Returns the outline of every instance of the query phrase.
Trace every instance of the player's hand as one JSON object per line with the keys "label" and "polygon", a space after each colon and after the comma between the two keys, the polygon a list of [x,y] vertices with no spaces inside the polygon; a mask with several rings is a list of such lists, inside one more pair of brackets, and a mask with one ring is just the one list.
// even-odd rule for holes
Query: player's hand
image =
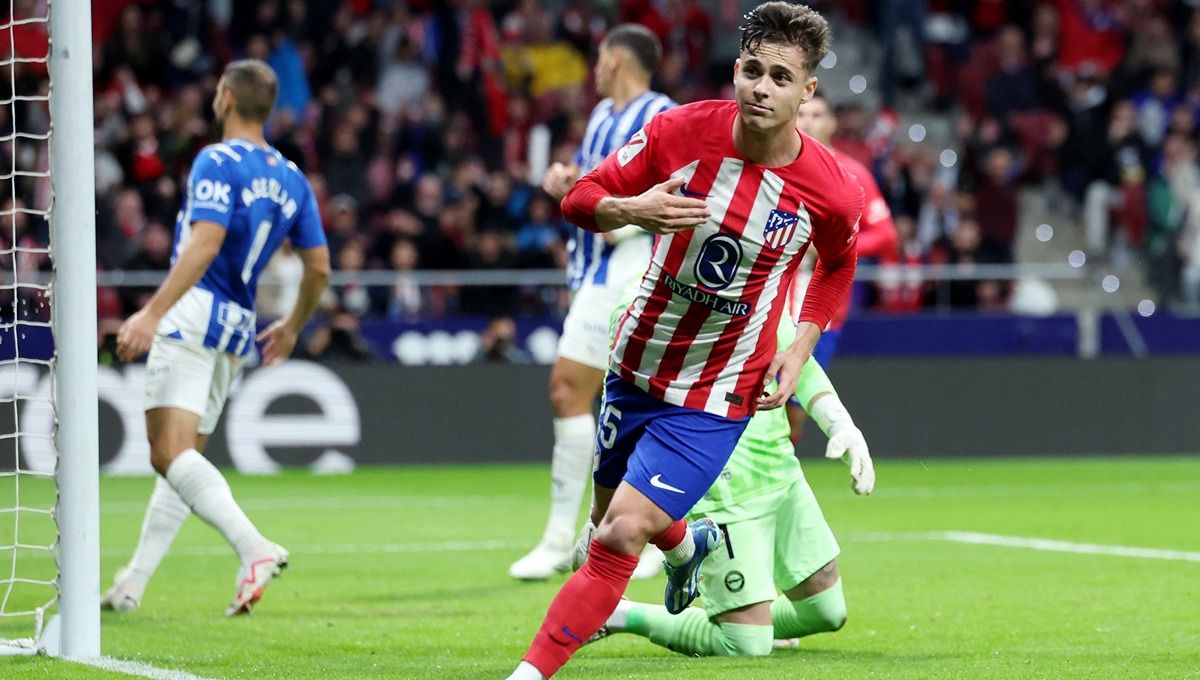
{"label": "player's hand", "polygon": [[838,430],[829,438],[825,453],[825,458],[842,460],[849,466],[852,479],[852,488],[857,495],[869,495],[874,489],[876,476],[866,440],[861,431],[853,427],[846,427]]}
{"label": "player's hand", "polygon": [[566,164],[556,162],[546,171],[541,184],[543,190],[557,202],[561,200],[571,188],[579,177],[580,167],[574,163]]}
{"label": "player's hand", "polygon": [[297,341],[297,333],[286,320],[277,320],[257,335],[257,340],[264,343],[261,354],[263,365],[268,366],[279,364],[288,358],[291,354]]}
{"label": "player's hand", "polygon": [[[769,410],[783,406],[789,397],[795,393],[801,371],[811,354],[811,349],[799,342],[795,342],[787,348],[778,352],[773,359],[764,377],[761,395],[758,400],[758,410]],[[776,377],[778,377],[778,385],[773,392],[767,392]]]}
{"label": "player's hand", "polygon": [[160,321],[159,317],[146,309],[141,309],[123,322],[118,331],[117,338],[117,358],[124,362],[131,362],[136,360],[149,350],[154,339]]}
{"label": "player's hand", "polygon": [[685,179],[675,177],[656,185],[639,195],[625,199],[625,208],[629,214],[630,218],[628,223],[637,225],[654,234],[664,235],[693,229],[707,221],[712,216],[704,200],[683,196],[673,193],[685,184]]}

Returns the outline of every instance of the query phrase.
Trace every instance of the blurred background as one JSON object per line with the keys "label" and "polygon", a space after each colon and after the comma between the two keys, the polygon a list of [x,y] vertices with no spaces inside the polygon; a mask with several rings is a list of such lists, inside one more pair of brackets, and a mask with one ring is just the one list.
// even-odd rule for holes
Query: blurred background
{"label": "blurred background", "polygon": [[[1000,452],[1122,449],[1103,426],[1082,440],[1062,425],[1056,438],[1014,427],[988,404],[1008,400],[1029,408],[1077,408],[1080,423],[1127,417],[1121,403],[1176,404],[1189,393],[1165,393],[1149,374],[1183,379],[1200,349],[1200,0],[842,0],[814,3],[834,26],[834,48],[816,74],[839,119],[833,146],[871,168],[893,213],[899,238],[895,251],[860,264],[854,302],[831,373],[851,406],[904,412],[898,394],[934,413],[961,407],[961,381],[992,376],[949,452],[988,448],[978,427],[996,423]],[[240,57],[260,57],[276,68],[282,89],[267,131],[271,142],[304,169],[316,190],[334,259],[334,283],[296,353],[342,378],[363,409],[365,388],[348,376],[414,376],[380,371],[382,365],[549,364],[568,301],[563,272],[571,229],[537,185],[547,164],[573,155],[596,99],[590,67],[604,31],[622,21],[643,23],[659,36],[666,51],[653,85],[679,102],[730,96],[740,17],[757,3],[744,0],[452,0],[195,0],[190,2],[108,0],[94,3],[96,174],[102,363],[111,364],[114,329],[148,297],[168,266],[181,183],[198,148],[214,139],[210,99],[223,64]],[[491,385],[497,391],[525,379],[518,418],[545,416],[544,368],[488,383],[480,370],[426,374],[423,382]],[[301,265],[285,248],[271,263],[259,296],[263,321],[284,313],[296,291]],[[45,245],[47,226],[37,215],[6,213],[0,247]],[[19,178],[3,189],[4,208],[38,204],[41,179]],[[4,128],[44,132],[46,112],[18,100]],[[45,49],[42,25],[14,26],[17,51]],[[40,66],[17,64],[13,92],[46,86]],[[1140,449],[1183,449],[1179,426],[1150,427],[1157,439]],[[0,306],[3,314],[45,315],[45,304],[34,299]],[[49,255],[25,254],[0,268],[48,269]],[[512,448],[528,459],[545,453],[530,440]],[[37,13],[39,0],[15,0],[17,15]],[[928,380],[940,381],[922,398],[910,391]],[[1169,418],[1161,406],[1148,406],[1148,418]],[[39,163],[14,153],[0,162]],[[548,428],[537,426],[536,442],[548,442]],[[422,446],[458,450],[431,440]]]}

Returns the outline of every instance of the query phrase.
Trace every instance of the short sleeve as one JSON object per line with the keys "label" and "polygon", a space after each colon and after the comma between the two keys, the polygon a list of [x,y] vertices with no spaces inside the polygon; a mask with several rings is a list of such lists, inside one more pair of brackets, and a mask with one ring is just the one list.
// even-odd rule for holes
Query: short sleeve
{"label": "short sleeve", "polygon": [[233,213],[232,164],[236,162],[234,158],[210,147],[199,154],[194,161],[188,178],[187,195],[190,222],[207,221],[228,228]]}
{"label": "short sleeve", "polygon": [[305,249],[320,247],[326,245],[326,238],[317,204],[308,181],[304,180],[305,193],[296,220],[289,233],[289,238],[294,248]]}

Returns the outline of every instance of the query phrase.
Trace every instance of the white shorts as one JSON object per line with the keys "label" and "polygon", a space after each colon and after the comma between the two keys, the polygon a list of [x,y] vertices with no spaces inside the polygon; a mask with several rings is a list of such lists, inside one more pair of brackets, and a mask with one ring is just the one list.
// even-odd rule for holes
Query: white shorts
{"label": "white shorts", "polygon": [[214,431],[232,386],[242,371],[242,360],[230,354],[196,344],[156,336],[148,356],[145,383],[145,410],[170,407],[197,413],[201,418],[197,434],[208,436]]}
{"label": "white shorts", "polygon": [[643,234],[623,239],[610,255],[604,284],[587,282],[574,292],[571,303],[563,324],[563,332],[558,343],[558,356],[601,370],[608,369],[613,336],[611,324],[614,311],[631,300],[636,290],[636,286],[646,271],[650,259],[652,241]]}

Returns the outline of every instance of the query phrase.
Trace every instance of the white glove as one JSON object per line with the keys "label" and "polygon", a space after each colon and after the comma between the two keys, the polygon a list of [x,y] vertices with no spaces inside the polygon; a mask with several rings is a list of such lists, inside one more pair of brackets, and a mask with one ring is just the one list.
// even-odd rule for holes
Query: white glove
{"label": "white glove", "polygon": [[852,488],[857,495],[868,495],[873,491],[875,484],[875,472],[867,443],[861,431],[853,427],[837,428],[829,438],[824,456],[829,459],[840,459],[849,465],[852,479]]}

